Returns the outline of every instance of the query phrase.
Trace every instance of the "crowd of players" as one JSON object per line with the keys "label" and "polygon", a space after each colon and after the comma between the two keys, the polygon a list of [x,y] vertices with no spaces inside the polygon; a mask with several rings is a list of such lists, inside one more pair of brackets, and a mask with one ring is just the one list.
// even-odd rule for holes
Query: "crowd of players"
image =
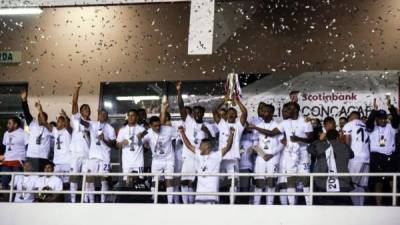
{"label": "crowd of players", "polygon": [[[260,101],[257,109],[258,117],[248,118],[247,109],[238,98],[230,99],[232,104],[227,104],[227,96],[213,108],[213,123],[203,121],[205,110],[202,106],[186,107],[182,97],[182,83],[178,82],[176,86],[180,117],[180,121],[172,121],[168,110],[169,104],[163,99],[160,115],[145,119],[138,110],[132,109],[127,112],[126,124],[117,131],[109,124],[107,110],[100,109],[96,121],[90,119],[91,113],[89,105],[85,104],[78,106],[79,93],[82,83],[78,82],[73,93],[71,118],[62,110],[55,123],[49,123],[47,114],[43,111],[40,101],[34,104],[39,113],[34,119],[28,105],[28,95],[26,91],[21,92],[22,106],[26,123],[29,127],[29,133],[25,130],[18,117],[9,118],[7,128],[3,138],[4,152],[0,157],[2,172],[72,172],[101,173],[105,176],[88,176],[84,188],[88,191],[95,191],[98,185],[101,191],[106,191],[115,186],[106,175],[110,172],[110,152],[115,149],[121,150],[121,167],[123,173],[139,173],[144,172],[145,161],[151,159],[151,173],[166,173],[161,182],[168,193],[184,191],[185,195],[169,194],[166,200],[169,204],[216,203],[224,202],[221,196],[209,195],[192,195],[193,192],[218,192],[226,187],[226,191],[245,192],[255,192],[255,197],[239,197],[227,200],[247,204],[275,204],[290,205],[299,204],[299,198],[289,194],[301,191],[306,193],[310,191],[310,181],[308,176],[289,176],[291,174],[303,175],[311,172],[330,173],[329,177],[315,178],[315,190],[323,192],[355,192],[374,191],[381,192],[392,186],[391,178],[385,177],[377,177],[369,180],[368,177],[336,177],[334,173],[385,172],[397,172],[397,133],[400,120],[396,109],[387,99],[388,116],[385,109],[378,109],[376,102],[370,115],[367,119],[360,118],[360,112],[351,112],[347,118],[340,118],[338,127],[333,117],[326,117],[321,124],[318,119],[306,118],[299,114],[300,106],[294,102],[288,102],[282,108],[283,120],[279,122],[274,119],[275,106]],[[49,174],[45,176],[27,175],[17,175],[12,183],[11,176],[5,175],[1,177],[3,189],[15,188],[16,192],[14,202],[53,201],[76,202],[80,179],[76,176],[57,176]],[[154,179],[141,176],[125,176],[118,185],[128,190],[136,190],[147,186],[154,190]],[[364,197],[359,196],[350,197],[322,197],[314,199],[316,204],[345,204],[364,205]],[[227,178],[206,175],[206,173],[254,173],[253,177],[239,177],[233,182]],[[95,194],[84,194],[84,202],[110,202],[110,197],[102,193],[97,200]],[[28,192],[34,190],[48,190],[59,191],[68,189],[75,192],[67,196]],[[282,173],[288,176],[263,176],[262,173]],[[304,204],[310,205],[312,201],[307,194],[304,198]],[[375,197],[374,204],[381,205],[383,201],[381,197]],[[266,194],[274,192],[285,193],[277,197]],[[173,173],[184,173],[189,175],[181,176],[169,176]],[[53,157],[49,158],[49,152],[53,152]]]}

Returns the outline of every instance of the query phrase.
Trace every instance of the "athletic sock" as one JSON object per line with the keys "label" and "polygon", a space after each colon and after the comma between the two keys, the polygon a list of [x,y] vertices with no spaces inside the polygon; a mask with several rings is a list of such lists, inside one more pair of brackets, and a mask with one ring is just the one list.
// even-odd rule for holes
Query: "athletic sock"
{"label": "athletic sock", "polygon": [[[180,202],[180,200],[179,195],[174,195],[173,198],[173,200],[175,204],[179,204]],[[179,186],[175,186],[174,188],[174,192],[180,192],[180,190]]]}
{"label": "athletic sock", "polygon": [[[267,195],[266,202],[267,205],[273,205],[274,203],[274,197],[276,196],[272,195]],[[275,192],[275,188],[267,187],[267,192],[269,193],[273,193]]]}
{"label": "athletic sock", "polygon": [[[184,204],[188,204],[189,202],[189,195],[182,195],[182,200]],[[189,191],[189,190],[188,186],[181,186],[181,189],[182,193],[188,193]]]}
{"label": "athletic sock", "polygon": [[[360,206],[364,205],[364,196],[351,196],[351,198],[354,206],[355,205]],[[365,192],[364,188],[358,186],[351,192]]]}
{"label": "athletic sock", "polygon": [[[101,191],[108,191],[109,189],[108,182],[106,181],[101,181]],[[101,201],[102,203],[106,202],[106,194],[101,194]]]}
{"label": "athletic sock", "polygon": [[[288,203],[288,199],[286,195],[281,195],[280,197],[280,201],[281,205],[287,205]],[[281,193],[286,193],[287,191],[287,189],[285,188],[283,188],[281,189],[280,190]]]}
{"label": "athletic sock", "polygon": [[[254,205],[259,205],[261,201],[261,195],[254,195]],[[262,193],[262,190],[264,189],[255,187],[254,192],[255,193]]]}
{"label": "athletic sock", "polygon": [[[85,201],[87,202],[94,203],[94,194],[86,194],[87,197],[85,197]],[[95,191],[95,188],[94,183],[86,183],[86,190],[89,191]]]}
{"label": "athletic sock", "polygon": [[[305,198],[306,205],[311,205],[311,199],[312,197],[308,195],[304,196]],[[303,192],[305,193],[309,193],[310,191],[310,187],[303,187]]]}
{"label": "athletic sock", "polygon": [[[188,200],[189,198],[189,203],[192,204],[195,202],[195,196],[193,195],[189,195]],[[194,192],[194,188],[193,187],[189,187],[188,189],[188,193],[189,192],[193,193]]]}
{"label": "athletic sock", "polygon": [[[70,191],[77,191],[78,185],[77,183],[73,182],[71,182],[70,185]],[[71,196],[71,202],[74,203],[76,202],[76,195],[77,194],[73,193],[69,196]]]}
{"label": "athletic sock", "polygon": [[[295,196],[293,195],[288,195],[288,199],[289,205],[295,205]],[[290,193],[295,193],[296,191],[296,189],[294,188],[287,188],[287,192]]]}
{"label": "athletic sock", "polygon": [[[170,194],[168,196],[167,194],[168,204],[173,204],[173,199],[174,195]],[[174,191],[174,187],[167,187],[166,190],[168,192],[173,192]]]}

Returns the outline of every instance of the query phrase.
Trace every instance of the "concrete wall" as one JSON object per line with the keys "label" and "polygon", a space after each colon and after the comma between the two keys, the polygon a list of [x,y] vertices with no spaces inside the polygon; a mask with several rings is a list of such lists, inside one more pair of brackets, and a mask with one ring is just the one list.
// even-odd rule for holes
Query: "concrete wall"
{"label": "concrete wall", "polygon": [[[70,112],[70,102],[74,84],[81,79],[84,83],[80,102],[90,103],[93,109],[97,109],[100,81],[179,80],[222,79],[232,70],[241,73],[275,72],[295,75],[307,71],[370,70],[399,69],[400,55],[398,49],[400,31],[398,26],[400,6],[398,0],[379,0],[352,1],[342,0],[331,1],[330,5],[323,1],[313,1],[298,4],[294,1],[277,5],[259,0],[253,0],[253,7],[245,6],[239,1],[232,1],[226,9],[237,8],[234,12],[225,13],[234,20],[244,24],[232,34],[230,29],[215,29],[219,30],[229,30],[228,39],[210,56],[187,56],[187,41],[189,22],[189,3],[143,4],[128,6],[57,8],[45,8],[42,15],[30,17],[23,16],[7,17],[0,17],[0,49],[22,50],[23,63],[16,65],[0,65],[0,82],[15,81],[28,81],[32,100],[40,98],[49,114],[53,119],[61,107]],[[216,9],[223,12],[224,6],[218,3]]]}

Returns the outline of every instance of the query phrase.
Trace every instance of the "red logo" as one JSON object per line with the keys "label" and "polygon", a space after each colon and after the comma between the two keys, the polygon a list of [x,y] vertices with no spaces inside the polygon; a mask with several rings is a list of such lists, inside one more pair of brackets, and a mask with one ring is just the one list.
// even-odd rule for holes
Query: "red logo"
{"label": "red logo", "polygon": [[298,96],[300,92],[298,91],[292,91],[289,93],[290,101],[293,102],[297,103],[298,101]]}

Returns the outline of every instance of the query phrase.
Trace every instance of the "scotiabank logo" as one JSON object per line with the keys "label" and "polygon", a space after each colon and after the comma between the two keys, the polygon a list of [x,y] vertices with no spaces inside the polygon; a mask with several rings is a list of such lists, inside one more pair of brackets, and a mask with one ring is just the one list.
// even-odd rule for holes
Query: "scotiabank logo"
{"label": "scotiabank logo", "polygon": [[357,100],[357,94],[353,93],[344,94],[342,93],[326,93],[322,92],[324,93],[303,94],[302,97],[302,101],[326,101],[324,102],[333,101],[340,101]]}
{"label": "scotiabank logo", "polygon": [[290,101],[293,102],[297,103],[298,101],[298,96],[300,92],[298,91],[292,91],[289,93]]}

